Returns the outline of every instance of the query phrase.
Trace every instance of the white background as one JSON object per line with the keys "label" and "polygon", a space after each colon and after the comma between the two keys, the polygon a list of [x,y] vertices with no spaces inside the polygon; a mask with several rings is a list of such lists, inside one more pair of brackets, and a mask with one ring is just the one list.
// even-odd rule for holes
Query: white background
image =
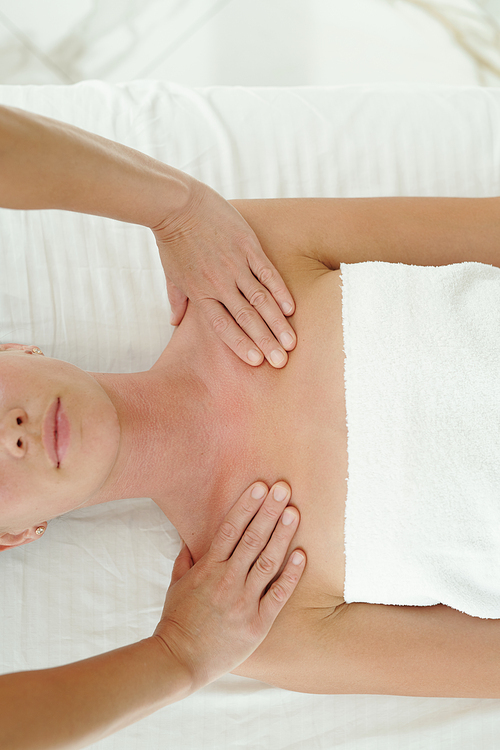
{"label": "white background", "polygon": [[[264,86],[327,85],[389,81],[428,82],[463,85],[500,85],[500,0],[0,0],[0,84],[68,84],[87,79],[117,82],[143,78],[167,80],[190,86],[223,85]],[[478,54],[484,58],[481,65],[474,56]]]}

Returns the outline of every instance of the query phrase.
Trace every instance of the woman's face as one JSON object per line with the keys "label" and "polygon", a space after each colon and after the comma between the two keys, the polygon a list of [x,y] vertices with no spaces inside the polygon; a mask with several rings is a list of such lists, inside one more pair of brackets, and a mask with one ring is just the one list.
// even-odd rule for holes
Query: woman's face
{"label": "woman's face", "polygon": [[116,460],[120,438],[120,428],[115,408],[105,392],[93,377],[79,368],[63,361],[19,350],[0,351],[0,528],[13,534],[85,504],[104,484]]}

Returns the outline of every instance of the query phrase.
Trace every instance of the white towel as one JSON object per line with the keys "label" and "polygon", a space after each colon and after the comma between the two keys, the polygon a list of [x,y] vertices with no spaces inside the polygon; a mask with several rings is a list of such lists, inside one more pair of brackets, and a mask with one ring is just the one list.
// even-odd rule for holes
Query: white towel
{"label": "white towel", "polygon": [[500,618],[500,268],[478,263],[464,263],[438,267],[413,266],[380,262],[341,264],[346,403],[348,436],[348,475],[345,529],[346,574],[344,595],[347,602],[427,606],[441,603],[480,618]]}

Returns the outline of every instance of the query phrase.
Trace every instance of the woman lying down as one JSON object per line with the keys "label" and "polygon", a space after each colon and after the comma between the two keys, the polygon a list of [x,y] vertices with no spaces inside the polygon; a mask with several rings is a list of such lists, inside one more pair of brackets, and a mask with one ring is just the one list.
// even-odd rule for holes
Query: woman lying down
{"label": "woman lying down", "polygon": [[[32,346],[3,345],[0,358],[2,434],[6,437],[1,456],[3,545],[10,546],[37,538],[28,532],[73,509],[128,497],[152,497],[186,542],[194,562],[202,558],[235,499],[258,478],[269,485],[281,482],[284,504],[291,486],[301,525],[288,551],[299,547],[307,552],[307,569],[262,644],[233,672],[293,691],[316,693],[352,693],[491,698],[500,697],[500,560],[497,525],[499,418],[500,393],[493,377],[499,370],[500,316],[497,312],[500,284],[498,264],[499,199],[380,198],[371,199],[238,200],[231,203],[255,232],[260,244],[293,295],[297,309],[290,319],[298,346],[273,367],[262,343],[267,361],[252,367],[228,347],[199,304],[190,303],[165,351],[149,371],[132,374],[87,373],[66,362],[32,353]],[[58,443],[46,453],[30,451],[34,436],[58,420]]]}

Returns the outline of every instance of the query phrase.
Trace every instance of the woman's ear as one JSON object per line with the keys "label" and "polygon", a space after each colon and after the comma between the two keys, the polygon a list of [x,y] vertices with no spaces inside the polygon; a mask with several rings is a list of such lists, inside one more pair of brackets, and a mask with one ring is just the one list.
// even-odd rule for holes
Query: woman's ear
{"label": "woman's ear", "polygon": [[10,534],[8,533],[0,534],[0,551],[23,545],[33,541],[41,536],[47,527],[46,522],[30,528],[16,534]]}

